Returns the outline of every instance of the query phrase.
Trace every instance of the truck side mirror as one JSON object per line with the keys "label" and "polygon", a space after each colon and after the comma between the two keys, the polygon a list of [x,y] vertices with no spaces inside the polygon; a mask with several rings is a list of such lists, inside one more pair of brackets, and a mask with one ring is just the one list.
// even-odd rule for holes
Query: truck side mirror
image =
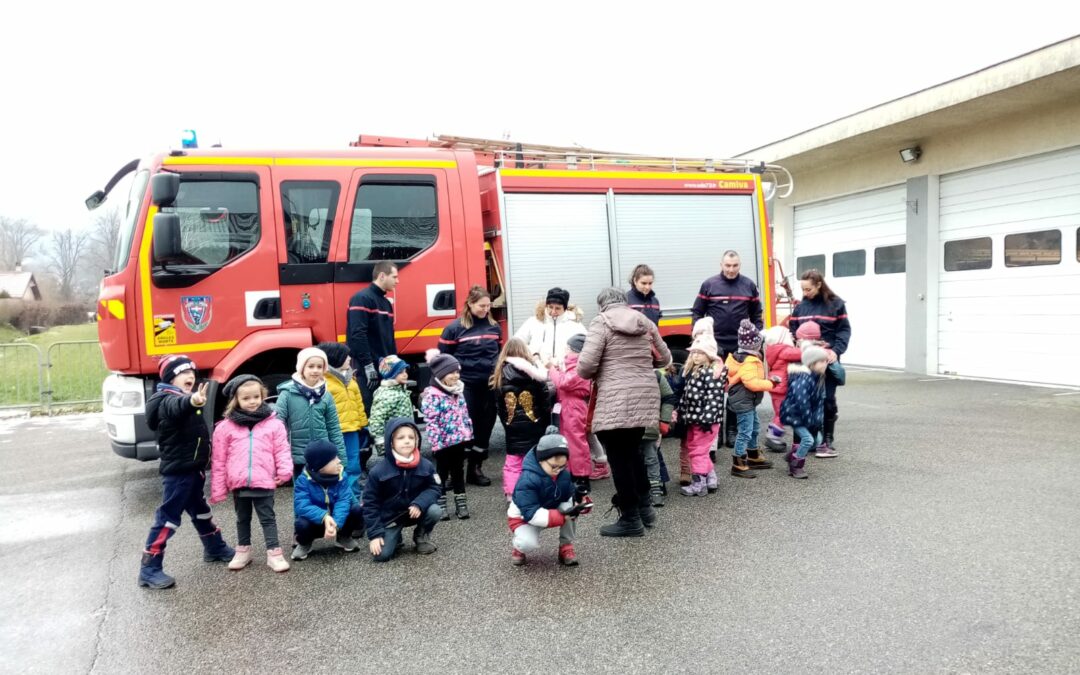
{"label": "truck side mirror", "polygon": [[156,213],[153,219],[153,247],[155,260],[164,263],[179,258],[182,252],[180,220],[179,215],[175,213]]}
{"label": "truck side mirror", "polygon": [[152,203],[160,207],[173,205],[178,194],[180,182],[179,175],[172,173],[163,173],[152,175],[151,181]]}

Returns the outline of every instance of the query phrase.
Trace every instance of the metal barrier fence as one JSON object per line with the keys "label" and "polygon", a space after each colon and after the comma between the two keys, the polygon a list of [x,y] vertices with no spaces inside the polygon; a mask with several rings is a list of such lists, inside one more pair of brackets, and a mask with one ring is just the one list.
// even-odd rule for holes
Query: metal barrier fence
{"label": "metal barrier fence", "polygon": [[64,407],[85,406],[100,403],[102,382],[108,373],[98,341],[61,341],[50,344],[45,353],[36,345],[29,343],[14,343],[0,344],[0,409],[29,409],[51,414]]}

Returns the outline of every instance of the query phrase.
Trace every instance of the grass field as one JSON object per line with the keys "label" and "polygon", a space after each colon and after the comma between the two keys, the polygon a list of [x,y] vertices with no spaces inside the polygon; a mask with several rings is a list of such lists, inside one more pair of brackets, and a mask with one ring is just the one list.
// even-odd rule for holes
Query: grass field
{"label": "grass field", "polygon": [[[40,405],[43,392],[52,388],[51,400],[56,403],[94,400],[99,398],[102,381],[107,373],[97,340],[97,326],[89,323],[56,327],[40,335],[28,336],[8,326],[0,327],[0,354],[0,407]],[[74,341],[94,341],[86,344],[53,344]]]}

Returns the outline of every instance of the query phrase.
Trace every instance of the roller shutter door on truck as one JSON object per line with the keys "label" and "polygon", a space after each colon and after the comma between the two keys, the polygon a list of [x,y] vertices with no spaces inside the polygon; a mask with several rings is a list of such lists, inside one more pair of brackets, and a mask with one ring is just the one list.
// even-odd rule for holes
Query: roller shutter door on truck
{"label": "roller shutter door on truck", "polygon": [[830,287],[845,301],[852,326],[852,338],[843,361],[853,364],[899,368],[905,366],[905,295],[906,187],[902,185],[794,207],[794,250],[796,261],[795,277],[792,284],[796,294],[801,295],[798,279],[806,269],[816,268],[823,272]]}
{"label": "roller shutter door on truck", "polygon": [[608,224],[607,196],[602,194],[509,194],[505,195],[505,221],[512,328],[515,332],[528,317],[534,315],[537,303],[545,298],[548,289],[557,285],[569,291],[572,302],[585,312],[585,326],[596,314],[596,298],[598,291],[611,284],[611,263]]}
{"label": "roller shutter door on truck", "polygon": [[940,179],[938,360],[940,373],[1049,384],[1080,385],[1080,354],[1075,345],[1080,332],[1080,244],[1077,239],[1080,222],[1080,148],[1073,148],[944,176]]}
{"label": "roller shutter door on truck", "polygon": [[753,195],[635,195],[615,194],[618,267],[617,286],[629,289],[629,277],[636,264],[648,264],[656,272],[654,289],[659,298],[666,319],[688,316],[703,280],[720,273],[723,251],[730,249],[739,252],[742,263],[742,273],[756,282],[760,279],[761,252],[758,241]]}

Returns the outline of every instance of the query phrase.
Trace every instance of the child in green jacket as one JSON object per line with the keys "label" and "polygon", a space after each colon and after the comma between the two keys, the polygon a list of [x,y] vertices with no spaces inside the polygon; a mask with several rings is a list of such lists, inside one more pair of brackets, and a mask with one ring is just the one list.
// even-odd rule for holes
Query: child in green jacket
{"label": "child in green jacket", "polygon": [[324,352],[313,346],[300,351],[297,362],[297,369],[290,380],[278,386],[278,397],[276,407],[276,415],[285,425],[288,431],[294,467],[294,478],[302,472],[305,466],[304,451],[311,442],[322,439],[329,440],[337,449],[339,457],[344,464],[347,459],[344,441],[335,404],[332,395],[328,393],[324,376],[328,361]]}
{"label": "child in green jacket", "polygon": [[386,424],[389,420],[400,417],[414,420],[414,411],[412,401],[407,386],[408,379],[407,364],[395,355],[389,355],[379,361],[379,372],[382,379],[381,384],[374,394],[368,418],[370,436],[375,444],[377,454],[382,455]]}

